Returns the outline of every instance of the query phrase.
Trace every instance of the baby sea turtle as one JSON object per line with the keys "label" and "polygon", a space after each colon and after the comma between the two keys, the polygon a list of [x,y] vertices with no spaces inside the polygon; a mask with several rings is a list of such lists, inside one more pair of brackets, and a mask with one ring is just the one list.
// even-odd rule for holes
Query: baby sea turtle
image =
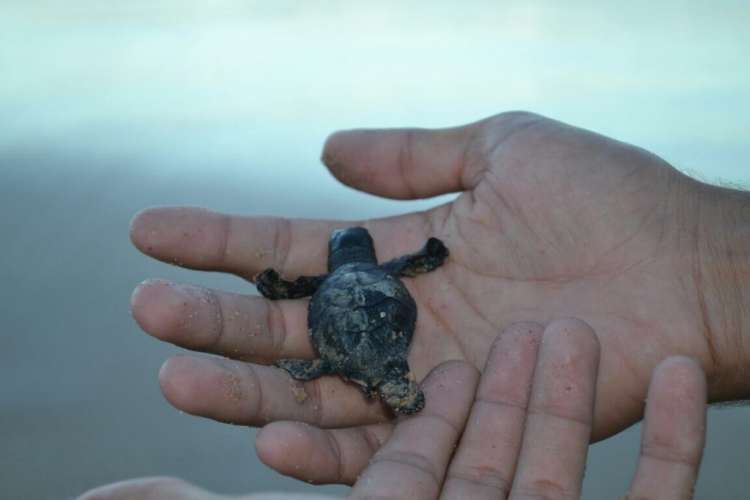
{"label": "baby sea turtle", "polygon": [[440,266],[448,256],[448,250],[438,238],[430,238],[420,251],[378,265],[371,236],[365,228],[354,227],[331,232],[329,243],[328,274],[319,276],[302,276],[293,281],[284,281],[274,269],[268,269],[256,276],[256,286],[262,295],[270,299],[292,299],[312,296],[308,310],[308,332],[319,358],[312,360],[282,359],[275,363],[297,380],[311,380],[327,374],[336,374],[359,385],[367,398],[377,395],[397,414],[412,414],[424,408],[424,395],[419,389],[407,361],[409,345],[414,332],[417,314],[416,303],[400,279],[431,271]]}

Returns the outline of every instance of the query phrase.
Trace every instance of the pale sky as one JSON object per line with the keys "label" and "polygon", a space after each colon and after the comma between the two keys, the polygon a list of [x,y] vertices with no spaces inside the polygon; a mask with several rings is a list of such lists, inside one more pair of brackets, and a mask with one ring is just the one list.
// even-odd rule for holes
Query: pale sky
{"label": "pale sky", "polygon": [[537,1],[475,2],[460,7],[457,2],[282,2],[142,0],[125,2],[3,0],[0,11],[0,151],[35,144],[169,159],[162,168],[190,168],[190,158],[203,157],[238,172],[258,155],[280,159],[278,173],[293,174],[305,162],[315,162],[321,142],[331,129],[357,126],[445,126],[470,121],[507,109],[528,109],[645,147],[706,179],[750,184],[746,159],[750,149],[750,36],[746,27],[750,17],[748,2],[630,2],[626,3]]}

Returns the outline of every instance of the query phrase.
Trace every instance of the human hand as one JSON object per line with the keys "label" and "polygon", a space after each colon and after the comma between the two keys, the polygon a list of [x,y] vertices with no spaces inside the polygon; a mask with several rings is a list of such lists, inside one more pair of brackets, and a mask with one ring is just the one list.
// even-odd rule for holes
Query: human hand
{"label": "human hand", "polygon": [[[443,239],[452,254],[446,264],[432,273],[405,281],[418,304],[419,318],[408,361],[419,379],[445,360],[461,359],[481,368],[497,331],[514,322],[527,320],[546,321],[565,314],[580,317],[597,330],[603,348],[592,439],[609,436],[639,419],[651,371],[666,355],[683,354],[698,360],[708,374],[710,399],[737,398],[737,360],[745,355],[728,336],[735,330],[712,328],[715,322],[700,250],[706,186],[689,179],[658,158],[637,148],[533,114],[507,113],[463,127],[438,130],[364,130],[336,133],[328,140],[322,157],[334,175],[348,186],[391,198],[422,198],[449,192],[462,192],[454,201],[424,212],[367,221],[320,221],[230,216],[192,208],[147,209],[135,218],[130,236],[137,247],[152,257],[196,269],[230,272],[249,279],[270,266],[289,278],[325,272],[327,239],[331,229],[355,225],[369,228],[381,261],[419,249],[430,235]],[[221,354],[229,359],[206,359],[181,356],[169,360],[159,374],[164,394],[171,403],[186,412],[236,424],[259,425],[278,420],[300,420],[326,428],[381,423],[390,418],[379,403],[366,401],[357,389],[333,376],[297,385],[280,370],[265,366],[280,358],[311,358],[315,356],[306,333],[306,300],[270,302],[260,298],[150,280],[139,287],[133,297],[133,314],[143,329],[156,337],[190,349]]]}
{"label": "human hand", "polygon": [[[474,367],[462,361],[445,362],[432,371],[422,385],[428,401],[423,411],[390,424],[378,424],[351,429],[322,430],[299,422],[276,422],[261,430],[258,447],[270,447],[278,463],[284,464],[285,472],[321,482],[355,483],[350,498],[421,499],[579,498],[593,420],[600,344],[587,324],[573,319],[552,322],[543,333],[540,325],[528,323],[512,325],[494,342],[481,378]],[[674,356],[660,363],[651,378],[638,468],[629,493],[632,498],[691,498],[705,439],[706,386],[702,370],[693,360]],[[173,498],[187,500],[228,498],[214,495],[173,478],[132,481],[97,489],[80,500],[100,500]],[[264,495],[241,497],[245,500],[263,500]],[[278,500],[297,498],[280,494]]]}

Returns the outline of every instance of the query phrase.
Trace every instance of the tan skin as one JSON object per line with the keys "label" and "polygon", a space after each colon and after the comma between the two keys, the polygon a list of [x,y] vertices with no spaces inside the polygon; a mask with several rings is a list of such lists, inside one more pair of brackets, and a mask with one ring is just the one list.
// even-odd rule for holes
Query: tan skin
{"label": "tan skin", "polygon": [[[320,477],[321,472],[338,470],[344,474],[357,473],[350,499],[376,498],[397,500],[464,499],[482,500],[544,498],[579,499],[591,430],[600,348],[593,330],[578,319],[553,320],[546,328],[534,323],[511,324],[494,342],[481,375],[467,362],[452,361],[441,364],[425,378],[422,388],[428,397],[426,407],[416,415],[402,418],[395,423],[368,426],[370,434],[380,434],[384,441],[373,457],[361,443],[361,434],[351,429],[322,430],[299,422],[278,422],[265,427],[259,436],[259,448],[274,446],[292,455],[306,452],[310,458],[301,464],[302,474]],[[638,467],[628,493],[630,498],[686,499],[691,497],[704,444],[705,430],[706,389],[704,375],[695,361],[682,357],[670,357],[656,367],[650,385]],[[182,481],[168,478],[149,478],[122,482],[91,490],[81,500],[154,499],[184,499],[228,500]],[[232,497],[243,500],[330,500],[325,497],[277,493]],[[303,450],[305,442],[315,445],[313,449]]]}
{"label": "tan skin", "polygon": [[[150,256],[190,268],[230,272],[249,279],[265,268],[275,267],[287,278],[324,273],[327,237],[332,229],[357,224],[370,229],[380,261],[418,250],[431,235],[442,239],[451,251],[450,260],[439,270],[405,281],[418,303],[419,319],[409,358],[418,380],[446,360],[463,360],[481,369],[497,332],[518,321],[547,322],[559,316],[578,316],[596,329],[602,349],[591,438],[597,440],[618,432],[641,417],[651,371],[667,355],[682,354],[698,360],[707,374],[710,399],[734,398],[738,393],[726,383],[730,357],[726,342],[713,333],[699,282],[703,282],[698,239],[700,232],[698,210],[706,187],[686,177],[660,159],[640,149],[529,113],[506,113],[464,127],[436,130],[361,130],[333,134],[326,143],[323,159],[333,174],[348,186],[377,195],[401,199],[424,198],[450,192],[462,193],[453,201],[424,212],[367,221],[316,221],[223,215],[194,208],[159,208],[144,211],[133,220],[131,236],[135,245]],[[299,385],[268,364],[279,358],[315,356],[306,334],[306,300],[269,302],[261,298],[153,281],[142,284],[133,295],[133,315],[150,335],[191,349],[222,354],[228,359],[180,356],[169,360],[159,373],[164,394],[173,405],[187,412],[236,424],[259,425],[279,420],[297,420],[323,427],[354,427],[386,421],[390,417],[378,402],[366,402],[357,389],[333,376]],[[273,463],[273,449],[258,449],[262,459]],[[293,469],[292,461],[273,464],[284,473]],[[371,454],[381,442],[371,436],[366,443]]]}

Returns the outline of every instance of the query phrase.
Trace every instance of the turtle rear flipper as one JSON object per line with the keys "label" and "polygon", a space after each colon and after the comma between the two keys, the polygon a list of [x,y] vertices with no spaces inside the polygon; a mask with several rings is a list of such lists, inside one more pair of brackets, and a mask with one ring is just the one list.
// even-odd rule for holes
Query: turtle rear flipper
{"label": "turtle rear flipper", "polygon": [[316,379],[323,375],[331,373],[331,368],[329,363],[322,359],[309,360],[291,359],[283,359],[273,363],[278,367],[283,369],[291,375],[295,379],[305,381]]}
{"label": "turtle rear flipper", "polygon": [[424,408],[425,404],[425,398],[424,394],[413,379],[410,373],[409,377],[405,377],[389,381],[381,385],[379,389],[381,398],[392,411],[398,415],[410,415],[418,412]]}

